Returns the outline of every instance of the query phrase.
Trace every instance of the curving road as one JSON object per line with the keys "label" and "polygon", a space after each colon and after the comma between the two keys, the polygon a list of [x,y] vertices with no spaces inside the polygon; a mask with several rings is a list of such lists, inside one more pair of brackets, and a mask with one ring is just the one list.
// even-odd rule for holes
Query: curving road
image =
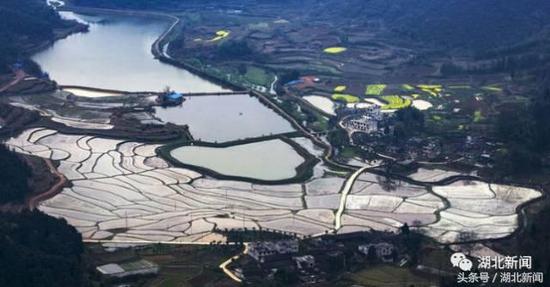
{"label": "curving road", "polygon": [[33,210],[37,207],[40,202],[51,198],[61,192],[67,181],[66,177],[56,169],[56,168],[53,164],[52,160],[48,159],[44,159],[51,173],[55,175],[59,180],[47,191],[36,195],[30,198],[27,203],[28,210]]}
{"label": "curving road", "polygon": [[229,270],[227,267],[233,260],[237,260],[240,256],[245,255],[248,253],[248,244],[246,243],[244,243],[244,249],[242,253],[234,256],[225,261],[221,264],[220,264],[219,268],[221,268],[224,273],[233,280],[238,283],[240,283],[243,281],[242,280]]}
{"label": "curving road", "polygon": [[10,88],[14,86],[24,79],[27,75],[23,70],[17,70],[15,73],[14,79],[12,81],[1,87],[0,88],[0,93],[1,93],[8,90]]}
{"label": "curving road", "polygon": [[353,186],[353,185],[358,177],[370,167],[366,166],[359,169],[352,174],[346,181],[341,192],[341,196],[339,209],[337,211],[335,217],[335,223],[334,230],[337,231],[341,228],[341,218],[346,206],[347,197],[351,190]]}

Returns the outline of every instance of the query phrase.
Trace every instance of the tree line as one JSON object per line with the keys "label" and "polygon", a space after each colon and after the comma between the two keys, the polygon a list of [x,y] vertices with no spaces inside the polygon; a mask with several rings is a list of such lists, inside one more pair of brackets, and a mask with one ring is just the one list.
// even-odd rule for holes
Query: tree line
{"label": "tree line", "polygon": [[9,71],[9,66],[16,61],[25,57],[25,47],[31,46],[44,41],[53,39],[54,35],[54,29],[66,27],[72,23],[64,20],[50,7],[46,5],[46,1],[38,0],[2,0],[0,3],[0,73]]}
{"label": "tree line", "polygon": [[495,134],[498,140],[504,143],[503,149],[501,148],[497,157],[497,169],[502,174],[527,174],[539,170],[543,164],[543,159],[550,151],[550,104],[550,88],[548,81],[550,78],[550,66],[539,73],[540,82],[529,103],[525,105],[520,105],[516,104],[502,106],[495,125]]}
{"label": "tree line", "polygon": [[38,211],[28,212],[14,214],[10,213],[0,213],[0,286],[21,287],[46,287],[50,286],[61,287],[72,287],[83,286],[83,267],[81,255],[84,249],[81,236],[74,227],[69,226],[64,220],[53,218]]}
{"label": "tree line", "polygon": [[31,192],[28,183],[29,180],[32,175],[31,170],[24,161],[21,160],[20,156],[13,152],[3,145],[0,145],[0,204],[11,203],[19,203],[23,202],[26,196]]}

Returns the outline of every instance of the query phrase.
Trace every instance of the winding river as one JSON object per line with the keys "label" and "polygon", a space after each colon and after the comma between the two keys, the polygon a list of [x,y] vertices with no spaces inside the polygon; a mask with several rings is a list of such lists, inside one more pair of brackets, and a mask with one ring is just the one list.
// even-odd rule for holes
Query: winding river
{"label": "winding river", "polygon": [[[170,26],[168,21],[140,16],[102,15],[83,15],[70,12],[60,12],[65,19],[72,19],[89,25],[89,32],[76,34],[58,41],[49,48],[32,57],[52,79],[63,85],[73,85],[125,91],[161,91],[167,86],[179,92],[217,92],[225,90],[220,86],[208,81],[185,70],[165,64],[155,59],[150,51],[154,41]],[[186,97],[186,101],[179,107],[156,108],[155,116],[164,122],[189,126],[190,131],[195,139],[210,142],[224,142],[291,132],[295,130],[290,123],[273,111],[262,104],[257,98],[245,95]],[[246,176],[249,172],[251,177],[270,178],[282,179],[295,176],[295,162],[302,159],[292,148],[283,146],[277,153],[279,161],[271,160],[262,161],[263,165],[245,167],[237,164],[232,171],[221,168],[221,172],[231,175]],[[216,162],[224,161],[224,156],[228,157],[242,155],[241,149],[226,149],[223,155],[207,152],[198,153],[189,163],[199,165],[203,162],[206,166],[215,169],[209,162],[197,161],[197,156],[208,158],[221,158]],[[254,149],[260,154],[271,152],[282,145],[256,144]],[[109,94],[87,93],[91,97],[109,96]],[[288,164],[267,164],[288,160]]]}
{"label": "winding river", "polygon": [[151,53],[151,45],[170,24],[166,21],[141,17],[119,16],[88,16],[76,14],[72,12],[59,12],[65,19],[72,19],[88,24],[90,28],[88,33],[74,34],[57,42],[49,48],[33,56],[33,60],[37,62],[50,76],[60,84],[69,85],[87,86],[99,88],[129,91],[161,91],[167,86],[180,92],[215,92],[224,91],[222,87],[192,74],[185,70],[162,63],[156,60]]}

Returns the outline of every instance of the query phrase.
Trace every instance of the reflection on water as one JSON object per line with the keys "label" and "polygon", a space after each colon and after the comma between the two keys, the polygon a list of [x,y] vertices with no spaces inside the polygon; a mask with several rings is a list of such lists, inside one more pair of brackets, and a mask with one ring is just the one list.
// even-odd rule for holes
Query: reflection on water
{"label": "reflection on water", "polygon": [[[211,92],[222,91],[221,87],[179,68],[164,64],[154,59],[150,51],[153,42],[167,28],[168,22],[140,17],[118,16],[98,16],[80,15],[69,12],[62,12],[63,17],[89,23],[91,32],[72,35],[33,57],[52,78],[61,84],[131,91],[159,91],[168,86],[180,92]],[[258,100],[247,95],[213,96],[187,98],[183,106],[164,109],[157,108],[157,117],[166,122],[189,125],[194,138],[206,141],[219,142],[289,132],[294,130],[287,121],[263,105]],[[95,93],[86,96],[106,96]]]}
{"label": "reflection on water", "polygon": [[180,147],[172,151],[171,154],[174,158],[184,163],[207,168],[213,170],[218,173],[226,175],[247,177],[264,180],[278,180],[291,178],[295,176],[296,172],[295,168],[305,161],[291,146],[280,140],[271,140],[267,141],[223,148],[218,148],[191,146]]}
{"label": "reflection on water", "polygon": [[61,12],[63,17],[89,23],[90,29],[89,33],[74,34],[65,39],[57,41],[52,47],[33,56],[34,60],[42,66],[43,70],[49,73],[52,79],[60,84],[88,86],[109,89],[133,91],[159,91],[168,86],[175,90],[182,92],[212,92],[224,90],[219,86],[207,81],[184,70],[157,61],[151,53],[151,45],[168,26],[169,22],[141,17],[117,16],[84,16],[68,12]]}
{"label": "reflection on water", "polygon": [[288,132],[294,131],[290,123],[280,116],[260,103],[258,99],[247,95],[231,95],[229,96],[210,96],[186,97],[186,101],[180,107],[160,108],[156,108],[156,116],[164,122],[170,122],[178,124],[185,124],[189,125],[191,133],[195,139],[212,142],[221,142],[234,140]]}

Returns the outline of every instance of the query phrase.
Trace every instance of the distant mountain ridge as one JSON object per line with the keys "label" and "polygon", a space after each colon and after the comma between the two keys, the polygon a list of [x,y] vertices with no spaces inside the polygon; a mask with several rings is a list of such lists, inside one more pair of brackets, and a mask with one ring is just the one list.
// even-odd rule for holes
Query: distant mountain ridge
{"label": "distant mountain ridge", "polygon": [[354,0],[344,1],[328,0],[330,8],[328,13],[338,13],[342,17],[350,16],[368,19],[380,19],[390,29],[395,32],[407,37],[442,47],[459,47],[477,50],[497,47],[517,43],[534,35],[547,28],[550,23],[550,1],[544,0],[526,0],[518,1],[496,0],[402,0]]}
{"label": "distant mountain ridge", "polygon": [[105,7],[112,8],[147,9],[171,9],[179,7],[183,4],[197,4],[206,3],[210,5],[222,4],[227,5],[241,5],[252,12],[256,4],[273,4],[302,6],[305,12],[310,11],[310,18],[319,17],[326,19],[331,17],[335,20],[345,21],[382,20],[385,25],[393,31],[405,37],[431,44],[437,47],[454,47],[478,50],[488,49],[520,42],[536,34],[550,25],[550,0],[523,0],[519,1],[499,0],[323,0],[316,1],[304,0],[289,0],[285,1],[273,0],[208,0],[204,1],[194,0],[71,0],[76,5]]}

